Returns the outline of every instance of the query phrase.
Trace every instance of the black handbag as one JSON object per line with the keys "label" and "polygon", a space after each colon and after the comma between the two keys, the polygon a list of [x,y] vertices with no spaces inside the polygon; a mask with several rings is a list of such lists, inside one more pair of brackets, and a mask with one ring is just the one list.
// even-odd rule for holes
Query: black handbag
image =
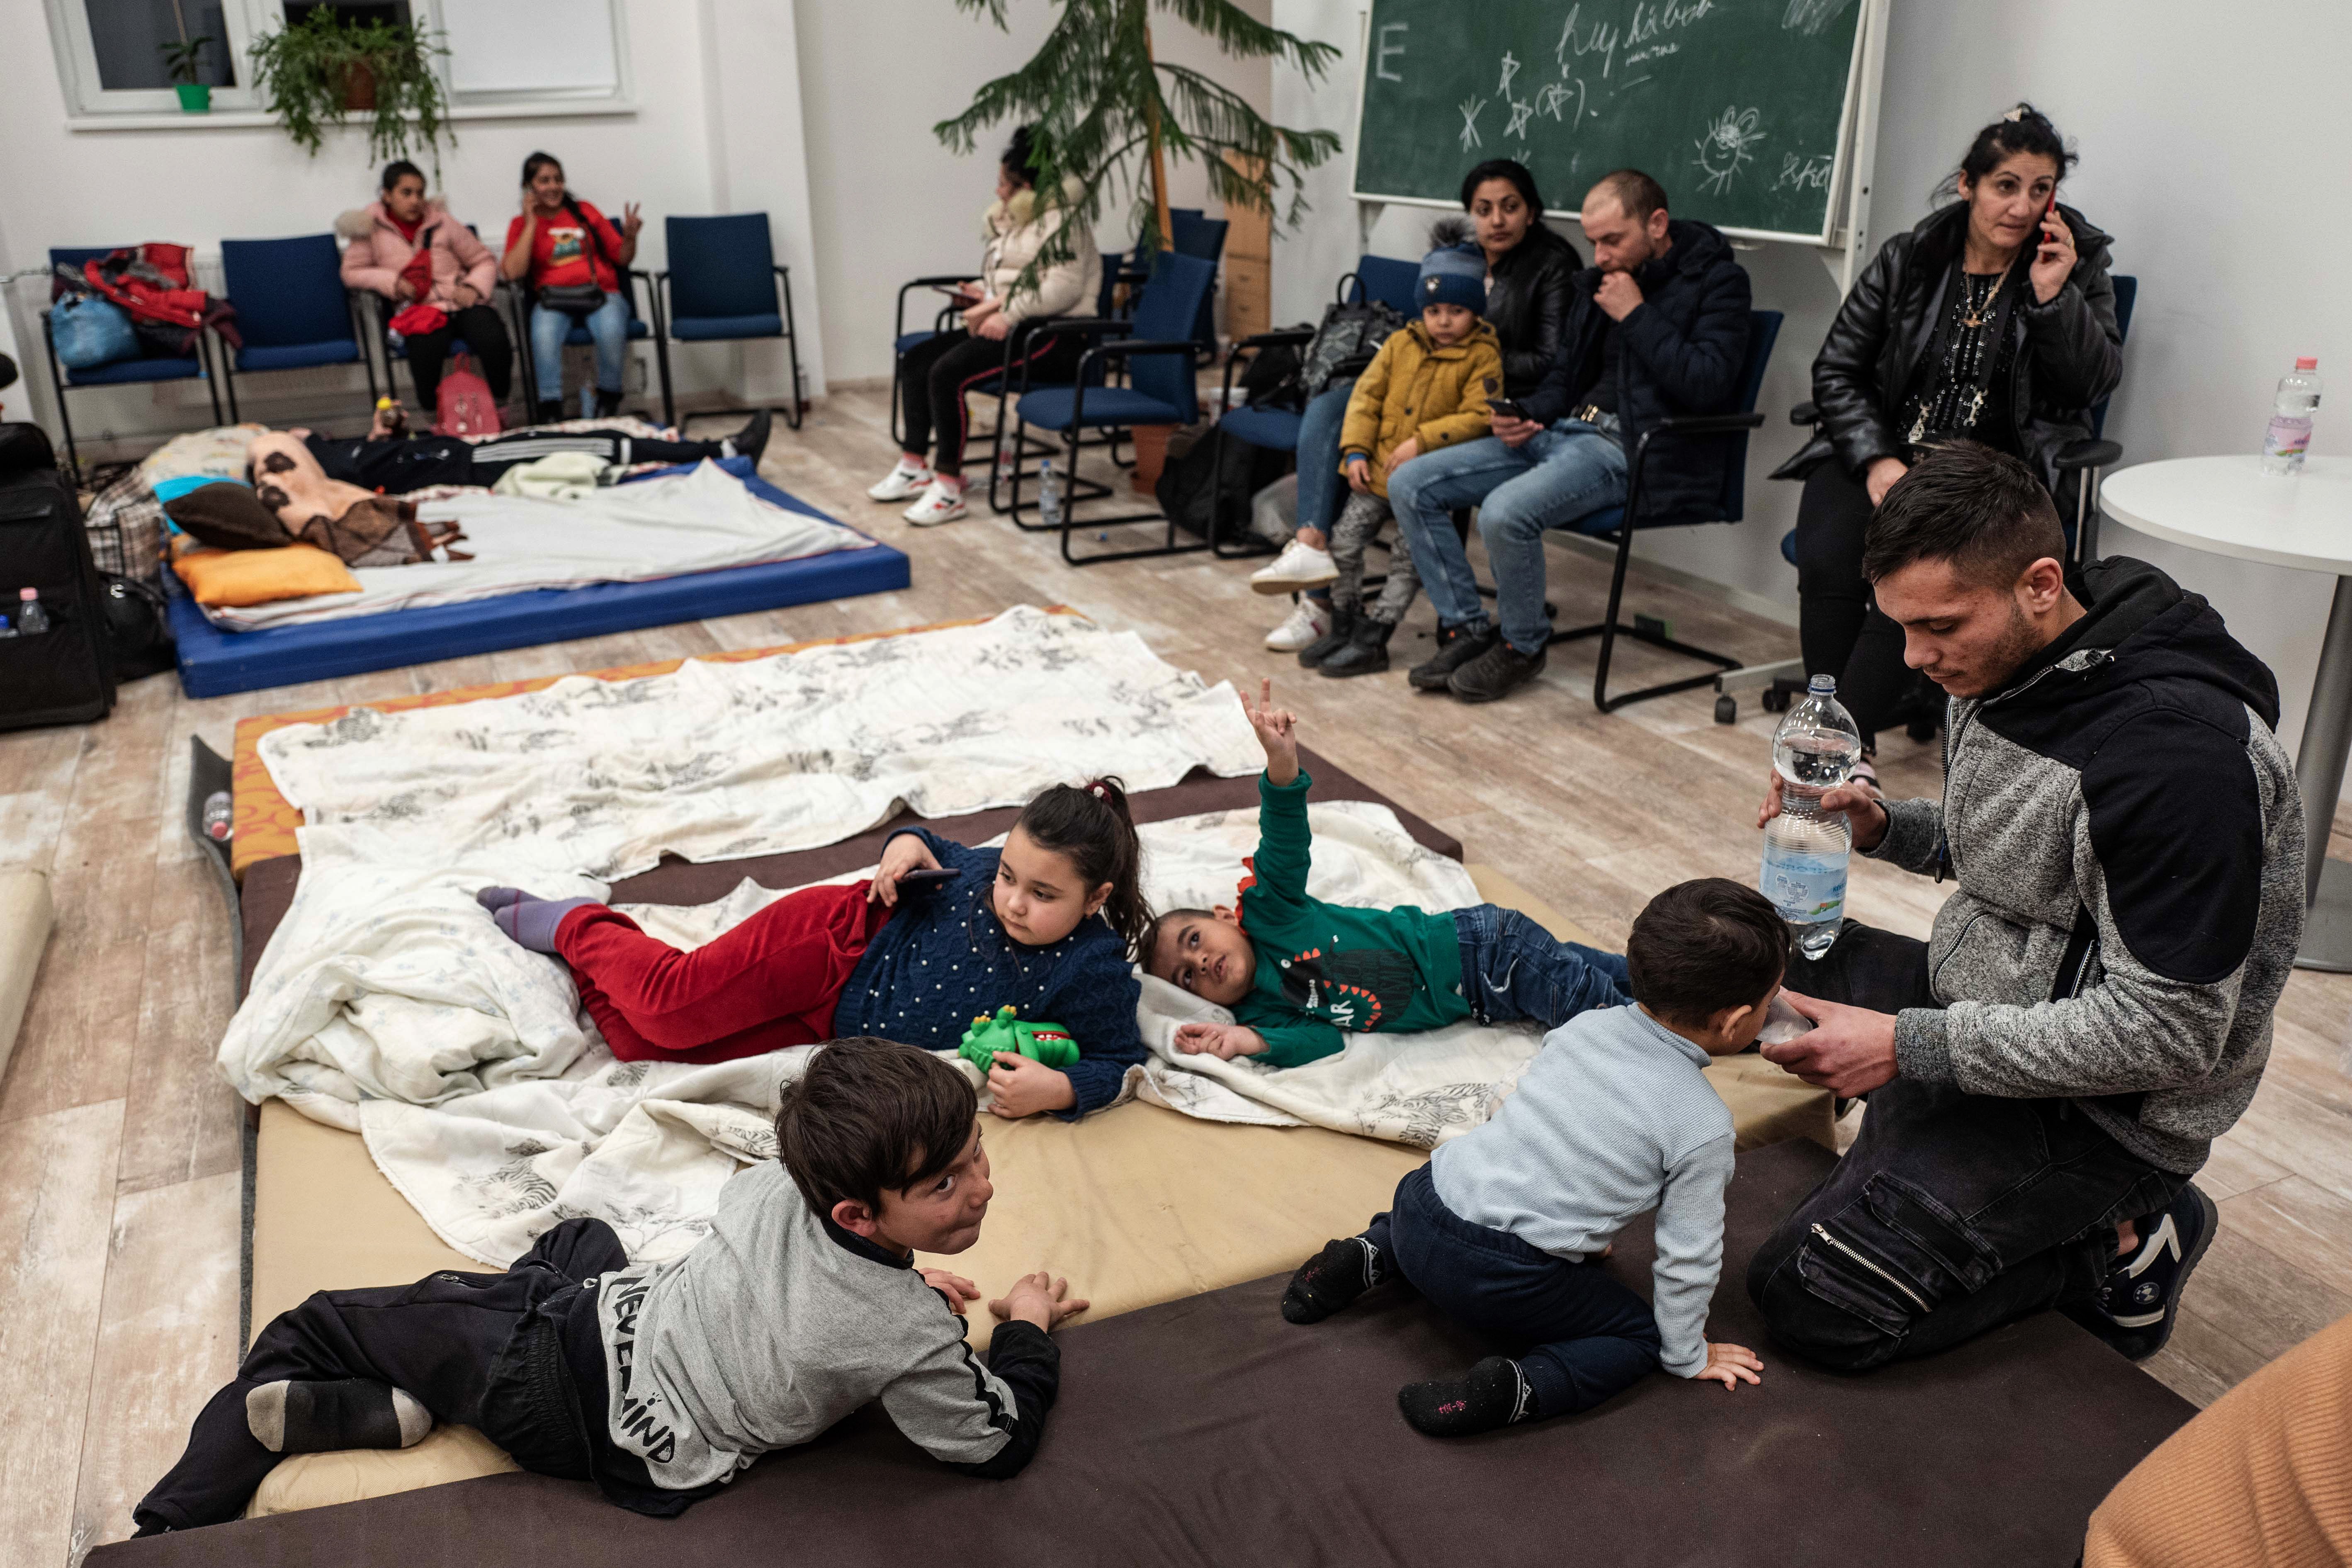
{"label": "black handbag", "polygon": [[592,284],[542,287],[535,293],[536,303],[549,310],[582,318],[593,313],[602,307],[607,296],[605,290]]}

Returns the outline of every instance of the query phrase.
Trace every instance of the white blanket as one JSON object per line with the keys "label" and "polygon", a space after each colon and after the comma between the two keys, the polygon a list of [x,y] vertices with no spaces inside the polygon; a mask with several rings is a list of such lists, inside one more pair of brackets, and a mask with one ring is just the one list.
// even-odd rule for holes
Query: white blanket
{"label": "white blanket", "polygon": [[1161,661],[1132,633],[1113,633],[1085,618],[1018,606],[982,625],[849,643],[741,663],[689,660],[673,674],[620,682],[574,678],[516,697],[388,713],[362,708],[333,721],[271,731],[258,749],[279,790],[312,824],[299,835],[307,877],[328,858],[355,856],[396,865],[446,865],[494,853],[525,887],[551,871],[618,879],[652,868],[666,850],[697,861],[746,857],[832,844],[886,819],[901,801],[932,819],[1024,802],[1049,784],[1076,781],[1070,757],[1139,791],[1174,785],[1197,763],[1228,776],[1256,771],[1263,757],[1233,691]]}
{"label": "white blanket", "polygon": [[741,482],[708,460],[685,474],[614,486],[570,502],[474,490],[419,505],[421,520],[458,522],[467,536],[458,547],[471,561],[436,560],[394,567],[356,569],[360,593],[315,595],[246,607],[207,609],[208,618],[227,630],[249,630],[469,601],[530,590],[645,580],[872,547],[875,542],[814,512],[781,507],[756,496]]}
{"label": "white blanket", "polygon": [[[634,1257],[668,1257],[685,1249],[706,1229],[720,1185],[743,1162],[771,1156],[778,1091],[808,1058],[808,1048],[711,1066],[614,1061],[596,1037],[561,964],[508,944],[469,896],[477,886],[509,878],[494,863],[407,871],[331,858],[310,863],[221,1048],[222,1068],[249,1100],[278,1094],[313,1119],[361,1131],[377,1164],[454,1248],[501,1268],[560,1217],[591,1214],[614,1225]],[[1147,978],[1140,1021],[1152,1058],[1129,1075],[1128,1090],[1192,1116],[1285,1125],[1304,1121],[1426,1147],[1484,1121],[1540,1043],[1532,1028],[1460,1026],[1426,1035],[1352,1036],[1341,1054],[1287,1071],[1174,1052],[1173,1029],[1186,1018],[1229,1015]],[[1466,871],[1413,843],[1385,806],[1336,802],[1309,807],[1317,841],[1310,890],[1334,901],[1447,910],[1477,901]],[[1257,834],[1255,811],[1234,811],[1146,826],[1147,888],[1157,908],[1227,900]],[[646,930],[684,948],[700,944],[781,895],[749,881],[710,906],[628,906]],[[594,884],[570,881],[551,893],[596,893]]]}

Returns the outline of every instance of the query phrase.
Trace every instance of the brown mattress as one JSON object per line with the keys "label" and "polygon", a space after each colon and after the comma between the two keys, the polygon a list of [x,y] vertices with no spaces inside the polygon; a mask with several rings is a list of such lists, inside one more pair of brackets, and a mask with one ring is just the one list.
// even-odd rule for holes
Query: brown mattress
{"label": "brown mattress", "polygon": [[[430,1489],[98,1548],[98,1568],[312,1563],[396,1568],[439,1563],[747,1563],[776,1560],[882,1567],[933,1556],[965,1564],[2064,1564],[2080,1551],[2086,1517],[2117,1479],[2193,1414],[2190,1406],[2054,1313],[2022,1321],[1946,1354],[1853,1379],[1814,1371],[1773,1351],[1732,1268],[1717,1296],[1709,1332],[1759,1348],[1767,1362],[1764,1385],[1731,1393],[1655,1374],[1597,1412],[1454,1443],[1418,1437],[1395,1415],[1400,1384],[1460,1369],[1493,1348],[1392,1286],[1312,1329],[1285,1324],[1276,1311],[1280,1275],[1066,1330],[1061,1396],[1035,1461],[1011,1482],[976,1482],[931,1463],[870,1408],[807,1447],[762,1459],[721,1495],[669,1521],[649,1521],[604,1504],[588,1486],[511,1472]],[[1832,1163],[1828,1152],[1802,1141],[1744,1153],[1728,1195],[1726,1256],[1743,1259]],[[1652,1255],[1647,1220],[1628,1227],[1607,1268],[1646,1295]]]}

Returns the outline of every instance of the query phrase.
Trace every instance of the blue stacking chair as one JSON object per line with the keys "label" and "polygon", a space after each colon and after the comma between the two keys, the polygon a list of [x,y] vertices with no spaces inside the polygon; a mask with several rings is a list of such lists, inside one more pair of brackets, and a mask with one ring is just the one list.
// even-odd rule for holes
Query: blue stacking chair
{"label": "blue stacking chair", "polygon": [[222,355],[231,420],[239,419],[236,375],[358,363],[366,374],[370,409],[378,398],[373,357],[365,350],[361,321],[340,276],[340,255],[332,235],[323,233],[282,239],[222,241],[225,297],[236,307],[243,347]]}
{"label": "blue stacking chair", "polygon": [[[139,356],[85,369],[64,368],[56,356],[48,309],[40,311],[44,343],[65,440],[68,469],[79,481],[80,473],[66,393],[95,387],[199,379],[205,381],[215,425],[222,421],[218,382],[212,374],[207,333],[198,332],[192,354],[178,357],[144,352]],[[90,260],[100,258],[125,246],[94,247],[52,247],[48,253],[52,268],[62,266],[79,269]]]}
{"label": "blue stacking chair", "polygon": [[[1675,416],[1661,419],[1642,434],[1630,458],[1625,503],[1589,513],[1564,525],[1563,531],[1615,543],[1616,552],[1605,619],[1601,623],[1553,632],[1549,645],[1599,636],[1601,644],[1593,689],[1596,707],[1604,713],[1641,700],[1711,684],[1718,670],[1740,668],[1740,659],[1672,638],[1662,623],[1639,616],[1632,626],[1618,621],[1634,532],[1657,527],[1737,522],[1743,517],[1747,432],[1760,426],[1765,417],[1755,409],[1764,374],[1783,318],[1780,311],[1751,310],[1750,340],[1742,368],[1738,411],[1713,415]],[[1737,447],[1725,468],[1725,486],[1714,507],[1653,521],[1640,519],[1643,483],[1654,442],[1669,442],[1659,460],[1672,461],[1673,447],[1698,439],[1717,439]],[[1622,636],[1714,666],[1706,673],[1611,696],[1606,688],[1615,642]]]}
{"label": "blue stacking chair", "polygon": [[766,212],[702,217],[670,216],[665,220],[668,268],[656,274],[656,351],[662,382],[666,423],[676,425],[667,347],[669,342],[731,342],[782,339],[789,349],[791,393],[785,411],[788,425],[798,430],[805,410],[788,268],[775,262]]}
{"label": "blue stacking chair", "polygon": [[[1292,328],[1256,334],[1235,344],[1227,357],[1218,431],[1229,440],[1262,448],[1296,453],[1302,420],[1301,413],[1272,407],[1233,407],[1234,374],[1243,356],[1286,345],[1303,348],[1316,337],[1316,328]],[[1353,271],[1342,276],[1335,294],[1339,302],[1360,303],[1368,296],[1410,315],[1419,264],[1366,254]],[[1239,547],[1228,550],[1222,543],[1223,518],[1211,539],[1212,552],[1222,558],[1265,552],[1260,541],[1247,537]],[[1222,481],[1224,447],[1217,452]],[[1222,482],[1213,493],[1222,498]]]}
{"label": "blue stacking chair", "polygon": [[[2053,461],[2056,471],[2079,473],[2076,513],[2066,528],[2075,562],[2084,563],[2097,559],[2096,544],[2099,523],[2096,493],[2100,472],[2119,461],[2124,450],[2119,444],[2102,438],[2110,399],[2104,399],[2090,411],[2092,437],[2063,447]],[[2120,344],[2126,341],[2137,297],[2137,276],[2115,274],[2112,278]],[[1811,400],[1793,405],[1790,416],[1791,425],[1809,429],[1819,423],[1820,414]],[[1796,531],[1792,527],[1780,540],[1780,552],[1791,567],[1797,565]]]}
{"label": "blue stacking chair", "polygon": [[[1109,497],[1113,488],[1077,477],[1075,468],[1083,434],[1148,425],[1189,426],[1199,416],[1190,331],[1214,276],[1214,265],[1202,258],[1164,252],[1158,257],[1131,320],[1064,318],[1045,321],[1036,330],[1045,334],[1077,333],[1097,339],[1082,357],[1074,384],[1034,389],[1023,382],[1013,398],[1017,449],[1024,451],[1029,426],[1060,435],[1066,468],[1067,503],[1059,527],[1062,557],[1076,566],[1208,550],[1213,540],[1179,545],[1176,523],[1157,510],[1079,521],[1074,516],[1078,501]],[[1077,557],[1070,552],[1074,530],[1164,520],[1168,536],[1161,545]],[[1012,477],[1010,510],[1017,526],[1034,531],[1042,526],[1023,522],[1022,471],[1016,467]],[[1127,370],[1128,386],[1106,385],[1104,372],[1114,365]]]}

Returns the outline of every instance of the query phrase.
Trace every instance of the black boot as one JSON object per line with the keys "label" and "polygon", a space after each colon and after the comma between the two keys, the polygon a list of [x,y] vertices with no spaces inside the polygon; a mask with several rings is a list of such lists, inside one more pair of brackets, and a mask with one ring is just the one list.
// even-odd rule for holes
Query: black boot
{"label": "black boot", "polygon": [[755,470],[770,439],[773,417],[771,411],[762,409],[754,414],[747,425],[728,439],[733,455],[750,458]]}
{"label": "black boot", "polygon": [[595,394],[595,417],[609,419],[620,412],[624,394],[620,391],[608,391],[599,388]]}
{"label": "black boot", "polygon": [[1482,702],[1499,700],[1539,675],[1545,667],[1548,649],[1540,648],[1532,656],[1521,653],[1499,638],[1485,652],[1454,672],[1447,687],[1461,701]]}
{"label": "black boot", "polygon": [[534,400],[529,407],[529,421],[533,426],[553,425],[562,422],[566,416],[561,398],[552,401]]}
{"label": "black boot", "polygon": [[1325,659],[1349,646],[1356,626],[1361,618],[1360,608],[1354,606],[1343,606],[1335,602],[1331,605],[1330,630],[1324,636],[1299,650],[1297,656],[1300,666],[1309,668],[1318,668]]}
{"label": "black boot", "polygon": [[1368,614],[1359,619],[1349,645],[1327,657],[1318,668],[1324,677],[1341,678],[1383,672],[1390,668],[1388,644],[1396,628],[1394,622],[1383,622]]}
{"label": "black boot", "polygon": [[1455,671],[1485,653],[1500,637],[1491,626],[1473,633],[1467,623],[1451,626],[1441,625],[1438,637],[1439,647],[1432,658],[1409,671],[1408,683],[1416,689],[1431,691],[1447,689],[1449,679]]}

